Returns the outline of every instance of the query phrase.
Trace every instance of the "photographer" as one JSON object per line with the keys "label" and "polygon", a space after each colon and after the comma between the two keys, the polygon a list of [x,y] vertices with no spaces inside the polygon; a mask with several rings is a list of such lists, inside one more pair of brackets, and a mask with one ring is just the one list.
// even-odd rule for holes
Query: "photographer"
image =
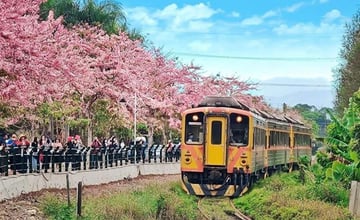
{"label": "photographer", "polygon": [[98,165],[99,155],[101,156],[101,143],[97,137],[95,137],[91,145],[90,158],[90,169],[98,169]]}

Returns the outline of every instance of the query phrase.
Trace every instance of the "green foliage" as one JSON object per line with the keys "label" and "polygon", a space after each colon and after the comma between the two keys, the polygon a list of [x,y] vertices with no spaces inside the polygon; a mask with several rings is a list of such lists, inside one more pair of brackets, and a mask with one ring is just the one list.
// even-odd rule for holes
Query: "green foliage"
{"label": "green foliage", "polygon": [[[115,193],[94,198],[88,197],[83,202],[83,215],[80,219],[125,219],[123,220],[132,219],[186,219],[193,220],[198,219],[196,197],[185,194],[179,182],[159,184],[151,184],[143,189],[131,190],[127,192]],[[51,199],[45,199],[42,209],[47,217],[51,219],[75,219],[74,217],[75,211],[73,207],[67,209],[66,202],[54,197],[49,198]]]}
{"label": "green foliage", "polygon": [[[175,211],[175,215],[180,217],[181,216],[186,216],[188,220],[189,219],[198,219],[198,214],[196,210],[197,210],[197,202],[196,204],[197,199],[196,197],[186,194],[181,187],[181,185],[179,182],[175,182],[171,184],[170,185],[170,190],[173,194],[172,195],[173,199],[171,200],[179,200],[179,202],[177,202],[177,205]],[[167,205],[171,205],[171,203]]]}
{"label": "green foliage", "polygon": [[84,0],[82,4],[74,0],[48,0],[40,5],[40,20],[46,20],[48,16],[50,10],[54,11],[55,18],[58,18],[59,16],[63,16],[63,22],[65,26],[70,27],[80,24],[86,23],[95,26],[99,26],[109,34],[118,34],[120,30],[126,32],[131,39],[135,39],[143,41],[144,37],[140,33],[134,29],[129,29],[126,23],[126,18],[123,12],[121,5],[118,3],[110,1],[102,1],[99,3],[93,0]]}
{"label": "green foliage", "polygon": [[11,107],[5,103],[1,102],[0,103],[0,117],[1,119],[10,117],[12,114],[14,109],[11,109],[14,107]]}
{"label": "green foliage", "polygon": [[164,141],[163,133],[160,129],[156,129],[154,132],[153,136],[154,142],[154,143],[158,144],[162,144]]}
{"label": "green foliage", "polygon": [[306,195],[307,199],[315,200],[319,200],[341,206],[342,207],[347,208],[349,203],[349,191],[336,181],[322,181],[324,182],[319,182],[312,184],[308,187],[305,195]]}
{"label": "green foliage", "polygon": [[[123,138],[127,140],[133,138],[133,130],[131,125],[129,129],[126,127],[124,122],[120,115],[117,114],[116,109],[109,100],[101,99],[97,99],[94,103],[91,108],[92,116],[92,122],[93,132],[95,136],[101,137],[105,137],[109,135],[114,135],[120,138]],[[142,134],[147,134],[147,126],[142,123],[137,123],[137,133],[139,137]]]}
{"label": "green foliage", "polygon": [[298,104],[293,107],[293,108],[299,112],[305,120],[311,124],[312,124],[312,131],[315,136],[323,136],[324,134],[325,129],[326,125],[330,123],[330,120],[327,119],[327,113],[328,111],[332,112],[332,109],[328,108],[324,108],[318,109],[314,106],[312,106],[305,104]]}
{"label": "green foliage", "polygon": [[77,16],[79,9],[79,5],[75,2],[72,0],[49,0],[45,2],[43,2],[40,6],[40,19],[42,20],[46,20],[48,16],[50,10],[53,10],[55,18],[60,17],[58,16],[63,16],[64,18],[63,22],[65,26],[71,26],[77,24],[78,20],[78,16]]}
{"label": "green foliage", "polygon": [[100,137],[104,137],[109,134],[110,130],[113,126],[112,122],[116,121],[109,109],[110,109],[110,105],[109,101],[101,99],[95,101],[91,107],[92,116],[92,120],[93,134],[96,136]]}
{"label": "green foliage", "polygon": [[[276,174],[264,180],[257,182],[253,188],[243,196],[233,200],[236,207],[255,219],[325,219],[329,220],[334,219],[351,219],[350,215],[347,209],[349,198],[348,191],[340,185],[335,182],[312,183],[308,180],[304,186],[299,181],[297,171],[290,173]],[[180,219],[199,219],[200,215],[197,209],[197,197],[188,195],[182,190],[180,182],[169,182],[162,184],[152,184],[142,189],[138,189],[119,193],[113,193],[93,198],[87,196],[83,203],[83,219]],[[42,209],[47,218],[52,219],[75,219],[75,207],[67,207],[65,199],[63,201],[57,197],[53,196],[48,196],[41,199],[42,203]]]}
{"label": "green foliage", "polygon": [[146,124],[142,123],[138,123],[137,126],[137,134],[140,134],[136,136],[138,136],[146,134],[148,134],[148,128]]}
{"label": "green foliage", "polygon": [[68,206],[66,202],[61,201],[58,197],[49,195],[47,195],[42,199],[41,208],[42,210],[45,215],[52,217],[49,219],[64,220],[75,219],[75,211],[76,211],[74,206]]}
{"label": "green foliage", "polygon": [[356,154],[360,154],[360,124],[356,124],[358,125],[355,125],[352,131],[353,135],[353,137],[350,142],[349,147],[356,152],[358,153]]}
{"label": "green foliage", "polygon": [[318,163],[311,166],[308,174],[311,175],[312,175],[311,178],[313,183],[318,184],[324,181],[326,177],[325,173],[326,169]]}
{"label": "green foliage", "polygon": [[[315,183],[307,180],[305,185],[301,184],[298,176],[299,172],[293,172],[279,175],[274,175],[255,184],[254,188],[243,196],[234,200],[235,205],[246,214],[256,219],[323,219],[351,219],[347,209],[347,205],[349,199],[347,190],[338,184],[328,182],[326,183]],[[306,173],[310,175],[311,173]]]}
{"label": "green foliage", "polygon": [[342,61],[337,68],[334,73],[336,92],[336,96],[335,105],[337,112],[342,116],[344,112],[349,103],[349,99],[353,94],[353,93],[359,89],[360,83],[360,79],[359,75],[360,71],[360,63],[359,59],[360,51],[360,10],[358,10],[353,17],[351,23],[347,24],[343,40],[342,49],[340,55]]}
{"label": "green foliage", "polygon": [[[345,164],[339,161],[334,161],[331,168],[326,169],[326,177],[329,179],[334,180],[340,182],[344,184],[348,187],[350,187],[351,181],[360,181],[360,175],[359,160],[357,157],[357,153],[353,152],[350,153],[354,156],[353,158],[353,162],[349,164]],[[356,159],[354,158],[355,156],[353,155],[356,155]]]}
{"label": "green foliage", "polygon": [[302,184],[305,184],[305,170],[307,169],[310,164],[310,158],[307,156],[301,156],[299,159],[298,166],[299,164],[299,178]]}
{"label": "green foliage", "polygon": [[68,120],[68,125],[69,123],[70,128],[74,129],[75,128],[82,128],[82,129],[86,128],[86,127],[90,122],[90,120],[85,118],[77,118],[79,119]]}
{"label": "green foliage", "polygon": [[327,167],[326,174],[326,178],[335,181],[337,181],[346,186],[349,187],[352,180],[360,181],[359,148],[360,126],[360,90],[351,97],[348,108],[344,111],[344,116],[340,119],[331,114],[330,115],[334,121],[328,128],[328,137],[326,140],[330,154],[331,166],[324,155],[319,157],[320,163]]}
{"label": "green foliage", "polygon": [[64,117],[67,117],[79,111],[79,109],[76,105],[72,106],[66,106],[65,108],[65,104],[63,102],[59,101],[55,101],[50,103],[46,102],[45,102],[39,105],[36,110],[37,114],[40,118],[49,118],[51,117],[55,119],[60,119]]}
{"label": "green foliage", "polygon": [[321,165],[322,167],[327,168],[331,167],[332,163],[332,161],[327,153],[322,151],[318,151],[316,154],[317,163]]}
{"label": "green foliage", "polygon": [[119,125],[115,128],[113,128],[114,135],[118,137],[120,138],[118,139],[124,138],[125,140],[129,140],[133,138],[133,130],[130,128],[124,127],[126,126]]}
{"label": "green foliage", "polygon": [[347,124],[346,122],[352,120],[341,120],[337,118],[332,114],[330,114],[331,117],[333,121],[328,127],[328,136],[326,140],[327,145],[328,143],[329,151],[336,155],[339,155],[343,157],[345,156],[347,151],[349,148],[349,144],[351,137],[351,133],[350,131],[352,124]]}

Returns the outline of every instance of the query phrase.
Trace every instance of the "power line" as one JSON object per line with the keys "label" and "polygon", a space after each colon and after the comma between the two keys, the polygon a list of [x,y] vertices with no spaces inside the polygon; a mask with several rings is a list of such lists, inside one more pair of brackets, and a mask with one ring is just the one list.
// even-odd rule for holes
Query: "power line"
{"label": "power line", "polygon": [[178,52],[173,52],[173,53],[181,56],[185,56],[202,57],[207,58],[226,59],[230,59],[247,60],[251,60],[270,61],[335,61],[339,58],[333,57],[261,57],[241,56],[227,56],[223,55],[203,54],[192,53]]}
{"label": "power line", "polygon": [[331,87],[331,85],[327,84],[299,84],[283,83],[260,83],[257,85],[264,86],[270,86],[287,87]]}

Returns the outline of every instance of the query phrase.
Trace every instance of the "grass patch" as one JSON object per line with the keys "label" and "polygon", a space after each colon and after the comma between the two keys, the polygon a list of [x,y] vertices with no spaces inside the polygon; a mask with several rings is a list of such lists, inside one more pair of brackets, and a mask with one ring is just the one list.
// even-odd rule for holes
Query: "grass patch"
{"label": "grass patch", "polygon": [[[194,220],[199,218],[197,207],[197,197],[191,196],[184,193],[179,182],[173,182],[162,185],[150,185],[142,189],[129,192],[116,193],[116,194],[93,198],[88,198],[83,201],[83,216],[79,219],[97,219],[101,220],[114,219],[120,220],[141,219],[194,219]],[[54,196],[45,198],[42,207],[46,216],[52,219],[77,219],[75,213],[76,209],[72,206],[67,209],[66,201],[62,201]]]}
{"label": "grass patch", "polygon": [[345,189],[335,184],[329,183],[314,184],[309,182],[304,185],[299,182],[299,172],[294,172],[292,173],[285,173],[277,174],[267,179],[261,181],[256,184],[254,188],[242,197],[235,199],[235,204],[238,208],[254,218],[255,219],[285,219],[297,219],[301,220],[316,219],[325,219],[329,220],[334,219],[352,219],[347,209],[349,198],[349,192]]}
{"label": "grass patch", "polygon": [[[299,172],[276,174],[264,180],[257,182],[252,189],[243,196],[234,200],[235,206],[254,219],[268,220],[277,219],[285,220],[290,219],[298,220],[319,219],[353,219],[348,211],[349,191],[337,184],[329,182],[310,181],[309,178],[303,185],[299,179]],[[83,202],[83,217],[79,219],[97,219],[101,220],[114,219],[124,220],[139,219],[166,219],[183,220],[187,219],[191,220],[200,219],[201,215],[197,209],[197,205],[198,197],[185,194],[179,181],[175,182],[167,182],[163,184],[149,185],[144,188],[131,191],[104,195],[99,197],[86,197]],[[41,209],[49,219],[77,219],[75,214],[76,208],[74,200],[69,208],[66,199],[61,200],[57,197],[48,195],[44,197]]]}
{"label": "grass patch", "polygon": [[74,219],[76,210],[75,206],[72,205],[68,206],[67,202],[66,202],[55,196],[50,194],[46,194],[42,199],[42,203],[41,203],[40,207],[45,215],[49,217],[49,219],[64,220],[70,219]]}

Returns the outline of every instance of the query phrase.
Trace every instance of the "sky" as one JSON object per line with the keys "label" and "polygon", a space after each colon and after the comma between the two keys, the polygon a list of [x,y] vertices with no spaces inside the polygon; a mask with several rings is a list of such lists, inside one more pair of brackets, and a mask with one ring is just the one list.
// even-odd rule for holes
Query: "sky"
{"label": "sky", "polygon": [[228,1],[210,0],[206,1],[188,0],[175,1],[163,0],[140,1],[128,0],[118,0],[122,7],[130,27],[138,30],[156,47],[162,48],[163,52],[185,64],[193,63],[202,67],[202,74],[214,76],[236,76],[241,80],[259,84],[257,91],[250,91],[255,95],[263,95],[267,101],[274,107],[279,107],[286,103],[291,106],[300,103],[314,105],[319,108],[324,107],[332,107],[335,94],[333,87],[333,71],[338,65],[340,61],[339,56],[345,31],[345,23],[350,24],[353,16],[360,8],[360,2],[353,0],[306,0],[302,1],[282,0],[240,0]]}

